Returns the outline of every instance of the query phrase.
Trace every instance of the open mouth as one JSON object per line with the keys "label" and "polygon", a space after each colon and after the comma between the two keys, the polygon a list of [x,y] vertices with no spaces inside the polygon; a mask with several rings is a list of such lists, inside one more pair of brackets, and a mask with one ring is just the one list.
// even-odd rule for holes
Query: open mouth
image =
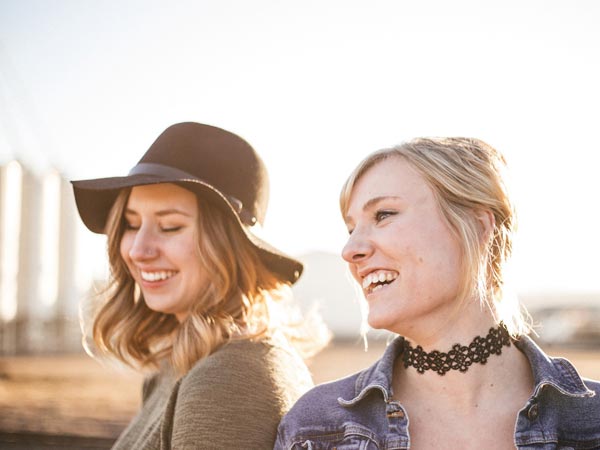
{"label": "open mouth", "polygon": [[398,277],[398,273],[394,271],[376,271],[369,274],[363,278],[362,286],[363,290],[367,295],[377,291],[390,284]]}
{"label": "open mouth", "polygon": [[140,270],[140,275],[143,281],[150,282],[154,282],[167,280],[173,276],[178,272],[174,271],[159,271],[149,272]]}

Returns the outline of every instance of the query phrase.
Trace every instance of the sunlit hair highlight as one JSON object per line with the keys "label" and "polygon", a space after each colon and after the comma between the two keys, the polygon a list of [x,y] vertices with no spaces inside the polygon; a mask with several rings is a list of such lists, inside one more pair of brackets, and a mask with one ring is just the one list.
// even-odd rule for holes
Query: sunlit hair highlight
{"label": "sunlit hair highlight", "polygon": [[233,220],[220,208],[202,198],[198,198],[199,213],[198,230],[198,255],[207,283],[185,320],[178,322],[174,315],[154,311],[147,307],[142,295],[120,254],[120,244],[126,225],[123,217],[130,190],[125,189],[119,195],[109,214],[106,231],[110,272],[109,284],[103,295],[104,299],[95,313],[91,335],[100,353],[116,356],[120,360],[136,368],[157,367],[167,359],[180,375],[186,373],[199,360],[211,354],[230,340],[261,338],[280,329],[303,356],[308,356],[321,348],[328,340],[328,333],[321,322],[309,332],[300,318],[295,323],[293,314],[284,315],[289,321],[275,321],[270,313],[276,303],[288,304],[291,291],[288,283],[283,281],[263,264],[255,249]]}
{"label": "sunlit hair highlight", "polygon": [[[531,327],[529,315],[519,303],[504,297],[505,278],[503,269],[512,252],[513,236],[516,226],[516,215],[506,185],[504,175],[506,164],[504,157],[495,149],[479,139],[457,137],[453,138],[418,138],[395,147],[374,152],[362,161],[351,174],[343,186],[340,197],[340,208],[344,217],[347,212],[353,189],[360,178],[373,166],[390,158],[403,158],[422,176],[431,187],[443,216],[461,247],[463,276],[459,290],[459,304],[475,296],[489,308],[496,321],[504,323],[513,337],[530,333]],[[490,236],[484,235],[478,215],[490,211],[495,219]]]}

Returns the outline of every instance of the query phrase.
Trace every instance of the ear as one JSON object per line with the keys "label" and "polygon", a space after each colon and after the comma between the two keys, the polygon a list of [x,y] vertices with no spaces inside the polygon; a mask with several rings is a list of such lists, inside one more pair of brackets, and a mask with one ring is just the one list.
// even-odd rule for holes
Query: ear
{"label": "ear", "polygon": [[482,209],[476,211],[476,218],[478,222],[480,230],[482,242],[488,242],[492,234],[495,227],[495,219],[494,215],[491,210]]}

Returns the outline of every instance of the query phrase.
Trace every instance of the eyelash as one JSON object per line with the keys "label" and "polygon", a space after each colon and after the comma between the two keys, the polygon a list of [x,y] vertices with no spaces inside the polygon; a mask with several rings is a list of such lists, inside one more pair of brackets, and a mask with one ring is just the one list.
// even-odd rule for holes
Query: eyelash
{"label": "eyelash", "polygon": [[[161,228],[161,231],[167,233],[176,232],[182,229],[184,227],[180,226],[176,226],[176,227],[165,228]],[[135,231],[139,230],[139,226],[133,226],[128,223],[125,223],[125,229],[127,230],[131,230]]]}
{"label": "eyelash", "polygon": [[389,217],[397,214],[397,212],[389,210],[379,210],[375,212],[374,217],[375,222],[378,223],[385,219]]}
{"label": "eyelash", "polygon": [[[398,214],[397,211],[389,210],[379,210],[374,213],[374,220],[377,224],[378,223],[387,218],[394,215]],[[353,231],[353,229],[349,229],[347,234],[351,235]]]}
{"label": "eyelash", "polygon": [[180,230],[183,228],[180,226],[175,226],[177,227],[163,228],[160,230],[163,232],[175,232]]}

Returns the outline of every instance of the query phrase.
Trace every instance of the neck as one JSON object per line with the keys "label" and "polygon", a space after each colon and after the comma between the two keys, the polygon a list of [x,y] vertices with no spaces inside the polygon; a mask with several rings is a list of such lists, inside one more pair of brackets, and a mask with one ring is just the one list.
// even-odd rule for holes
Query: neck
{"label": "neck", "polygon": [[502,354],[503,347],[509,347],[512,343],[508,332],[502,324],[501,326],[491,327],[486,336],[476,336],[471,342],[466,345],[462,345],[458,343],[453,345],[451,350],[445,352],[441,352],[437,350],[430,352],[425,351],[420,345],[414,348],[408,340],[404,340],[404,346],[402,354],[402,359],[405,368],[414,367],[421,375],[426,371],[432,371],[442,376],[450,371],[455,370],[462,372],[466,372],[472,364],[486,364],[489,357]]}
{"label": "neck", "polygon": [[[479,411],[482,405],[492,405],[500,392],[522,395],[533,387],[533,380],[528,360],[513,344],[509,346],[501,346],[501,354],[490,354],[487,358],[486,363],[474,362],[463,372],[456,370],[446,370],[443,376],[434,370],[426,370],[421,373],[411,365],[406,368],[402,355],[396,359],[394,373],[394,396],[404,402],[406,398],[422,401],[433,401],[441,405],[446,405],[456,411],[461,411],[465,413]],[[425,351],[437,350],[441,352],[448,352],[457,342],[461,346],[469,346],[476,336],[486,337],[491,326],[496,327],[492,321],[483,321],[480,316],[480,325],[471,327],[464,322],[451,328],[463,330],[463,333],[450,333],[435,340],[431,340]],[[464,330],[472,329],[467,339]],[[415,347],[420,343],[411,343]]]}
{"label": "neck", "polygon": [[467,346],[476,335],[486,335],[490,327],[495,327],[496,323],[491,313],[487,308],[483,307],[478,299],[471,299],[458,308],[450,307],[444,307],[432,312],[413,319],[409,322],[401,323],[395,328],[390,330],[405,337],[415,346],[419,345],[426,351],[448,351],[456,342]]}

